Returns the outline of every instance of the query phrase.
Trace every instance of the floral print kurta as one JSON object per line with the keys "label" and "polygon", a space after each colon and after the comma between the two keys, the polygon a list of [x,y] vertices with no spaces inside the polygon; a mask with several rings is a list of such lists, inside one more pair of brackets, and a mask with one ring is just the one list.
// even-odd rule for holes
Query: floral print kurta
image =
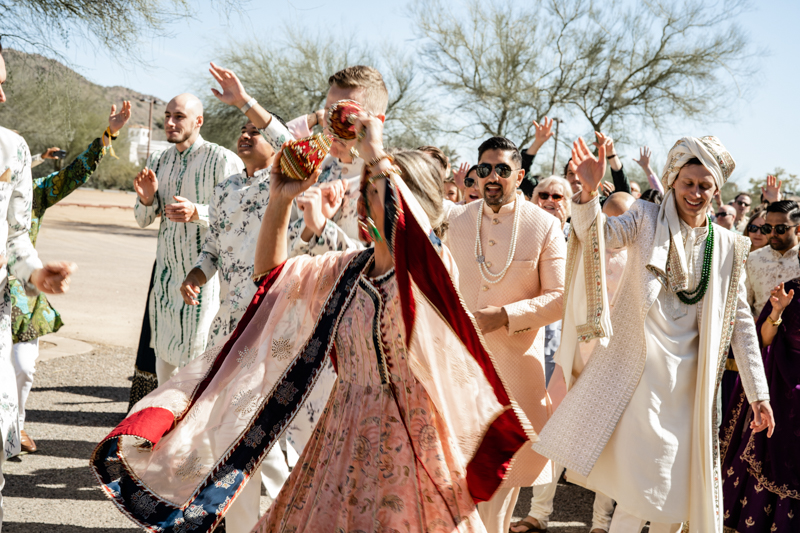
{"label": "floral print kurta", "polygon": [[[4,221],[0,226],[0,253],[7,258],[8,266],[0,268],[0,284],[5,288],[8,272],[6,268],[18,278],[29,293],[35,294],[36,290],[28,281],[33,271],[43,266],[29,238],[31,223],[32,184],[30,168],[31,158],[27,144],[23,138],[10,130],[0,127],[0,220]],[[8,291],[2,290],[3,297],[0,303],[0,437],[6,458],[19,452],[20,442],[19,438],[17,393],[15,373],[11,360],[11,303]]]}
{"label": "floral print kurta", "polygon": [[[208,341],[208,346],[215,346],[231,333],[247,309],[258,287],[252,281],[256,245],[262,218],[269,200],[269,181],[271,166],[248,176],[246,170],[229,178],[216,186],[209,208],[209,229],[201,252],[194,267],[201,269],[209,281],[218,271],[220,283],[220,308],[212,323]],[[293,209],[292,220],[296,219],[296,213]]]}
{"label": "floral print kurta", "polygon": [[[44,213],[47,209],[63,199],[85,183],[94,172],[107,150],[103,145],[101,138],[97,138],[88,147],[67,166],[61,170],[33,180],[32,216],[30,234],[31,243],[35,246]],[[26,295],[24,287],[13,277],[9,277],[8,285],[12,306],[12,334],[14,343],[32,340],[46,334],[58,331],[62,324],[60,315],[50,304],[44,294],[32,297]]]}
{"label": "floral print kurta", "polygon": [[455,444],[429,395],[410,370],[402,322],[393,318],[400,315],[400,300],[393,271],[377,280],[361,275],[354,297],[342,317],[336,337],[338,380],[312,438],[275,502],[255,530],[259,533],[318,531],[452,532],[457,531],[484,531],[462,471],[457,466]]}
{"label": "floral print kurta", "polygon": [[[197,297],[199,306],[186,306],[180,293],[180,287],[189,271],[193,268],[205,240],[208,226],[208,204],[212,201],[215,185],[245,168],[237,155],[222,147],[198,137],[195,143],[181,153],[174,146],[162,152],[152,154],[146,165],[157,174],[158,188],[153,205],[145,206],[137,198],[134,209],[135,218],[140,227],[145,228],[160,216],[154,283],[148,303],[152,336],[151,343],[157,357],[175,366],[183,366],[205,350],[209,329],[219,307],[219,283],[216,277],[210,278]],[[184,197],[195,204],[199,215],[199,220],[187,223],[173,222],[166,218],[163,207],[176,202],[174,196]]]}

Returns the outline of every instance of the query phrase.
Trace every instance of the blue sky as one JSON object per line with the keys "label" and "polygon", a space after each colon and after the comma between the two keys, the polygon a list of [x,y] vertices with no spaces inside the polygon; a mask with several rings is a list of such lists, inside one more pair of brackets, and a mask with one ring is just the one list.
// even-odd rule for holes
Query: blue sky
{"label": "blue sky", "polygon": [[[214,85],[206,70],[208,62],[218,58],[222,49],[231,42],[266,42],[270,39],[282,39],[284,26],[302,27],[314,32],[318,28],[352,26],[362,40],[377,45],[387,42],[403,46],[414,46],[413,28],[405,2],[379,0],[343,2],[316,0],[279,2],[273,1],[250,2],[244,17],[234,14],[228,19],[211,7],[211,1],[196,1],[196,18],[170,25],[171,36],[143,44],[140,52],[147,66],[131,65],[77,44],[61,50],[63,54],[79,72],[94,82],[107,86],[122,85],[166,100],[183,91],[199,92],[205,79],[209,88]],[[738,165],[732,179],[745,185],[749,177],[762,176],[776,167],[782,167],[791,173],[800,174],[800,161],[796,155],[800,120],[800,105],[796,99],[800,82],[800,41],[795,30],[800,19],[800,3],[796,0],[758,1],[751,12],[742,17],[741,23],[757,47],[769,49],[769,54],[759,59],[760,71],[755,87],[747,100],[732,100],[724,122],[712,124],[675,123],[673,136],[643,135],[643,140],[652,146],[656,173],[674,139],[683,135],[717,135],[734,156]],[[469,143],[459,147],[459,152],[469,160],[475,147]],[[546,145],[542,152],[542,159],[552,158],[552,148]],[[634,146],[619,150],[624,155],[636,155]]]}

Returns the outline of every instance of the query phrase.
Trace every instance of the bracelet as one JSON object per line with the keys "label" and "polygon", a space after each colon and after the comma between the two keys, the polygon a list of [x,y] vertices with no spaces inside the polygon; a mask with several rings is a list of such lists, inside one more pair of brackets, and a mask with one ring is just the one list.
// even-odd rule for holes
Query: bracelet
{"label": "bracelet", "polygon": [[398,166],[393,166],[388,169],[377,174],[369,177],[367,180],[370,185],[374,185],[374,181],[382,178],[385,179],[389,179],[390,174],[394,174],[401,177],[402,173]]}
{"label": "bracelet", "polygon": [[772,316],[767,316],[766,319],[768,321],[775,327],[779,326],[782,322],[782,317],[781,317],[776,320],[774,320],[770,317]]}
{"label": "bracelet", "polygon": [[256,98],[252,97],[251,98],[251,99],[243,105],[240,109],[241,113],[245,113],[250,110],[253,106],[257,104]]}
{"label": "bracelet", "polygon": [[257,282],[259,282],[269,275],[274,269],[274,268],[259,274],[254,274],[252,277],[253,282],[259,283]]}
{"label": "bracelet", "polygon": [[103,134],[104,135],[108,136],[111,140],[115,140],[118,138],[119,134],[113,135],[111,133],[110,127],[111,126],[107,127]]}
{"label": "bracelet", "polygon": [[594,190],[590,192],[590,197],[594,198],[595,197],[599,195],[599,191],[598,190]]}
{"label": "bracelet", "polygon": [[616,155],[618,154],[612,154],[614,155],[607,156],[607,160],[610,160],[618,156]]}
{"label": "bracelet", "polygon": [[366,164],[366,167],[369,168],[373,167],[380,163],[382,160],[387,159],[394,165],[395,161],[394,157],[388,154],[384,153],[383,155],[376,156]]}

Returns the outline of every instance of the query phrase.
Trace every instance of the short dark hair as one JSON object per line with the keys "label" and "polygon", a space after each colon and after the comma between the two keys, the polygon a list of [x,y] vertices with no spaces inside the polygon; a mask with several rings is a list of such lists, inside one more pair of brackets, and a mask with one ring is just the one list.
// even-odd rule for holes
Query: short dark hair
{"label": "short dark hair", "polygon": [[517,165],[521,165],[522,159],[519,150],[515,144],[507,138],[501,137],[491,137],[481,144],[478,150],[479,161],[485,151],[492,150],[511,151],[511,160]]}
{"label": "short dark hair", "polygon": [[519,191],[520,189],[526,197],[531,198],[535,189],[539,182],[542,176],[538,175],[534,175],[526,174],[518,187]]}
{"label": "short dark hair", "polygon": [[648,189],[641,193],[640,199],[649,202],[659,205],[663,202],[663,194],[655,189]]}
{"label": "short dark hair", "polygon": [[746,196],[752,200],[752,199],[751,195],[747,192],[740,192],[735,196],[734,200],[738,199],[741,196]]}
{"label": "short dark hair", "polygon": [[800,205],[796,202],[792,200],[781,200],[783,201],[774,202],[769,204],[766,209],[766,213],[783,213],[788,214],[792,222],[796,222],[800,221]]}
{"label": "short dark hair", "polygon": [[569,167],[570,162],[572,161],[572,157],[570,157],[564,167],[563,173],[563,177],[567,178],[566,177],[568,173]]}

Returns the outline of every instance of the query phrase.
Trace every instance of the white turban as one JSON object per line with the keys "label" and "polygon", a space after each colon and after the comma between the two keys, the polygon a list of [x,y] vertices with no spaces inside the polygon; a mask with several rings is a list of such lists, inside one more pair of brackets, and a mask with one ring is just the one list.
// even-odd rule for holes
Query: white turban
{"label": "white turban", "polygon": [[681,138],[670,151],[662,175],[662,182],[666,192],[658,216],[654,247],[648,266],[667,286],[671,290],[675,292],[688,290],[687,267],[684,248],[681,238],[680,221],[676,205],[673,184],[683,166],[693,158],[697,158],[711,172],[718,190],[722,188],[735,168],[735,162],[730,154],[716,137],[706,136],[701,138],[689,137]]}

